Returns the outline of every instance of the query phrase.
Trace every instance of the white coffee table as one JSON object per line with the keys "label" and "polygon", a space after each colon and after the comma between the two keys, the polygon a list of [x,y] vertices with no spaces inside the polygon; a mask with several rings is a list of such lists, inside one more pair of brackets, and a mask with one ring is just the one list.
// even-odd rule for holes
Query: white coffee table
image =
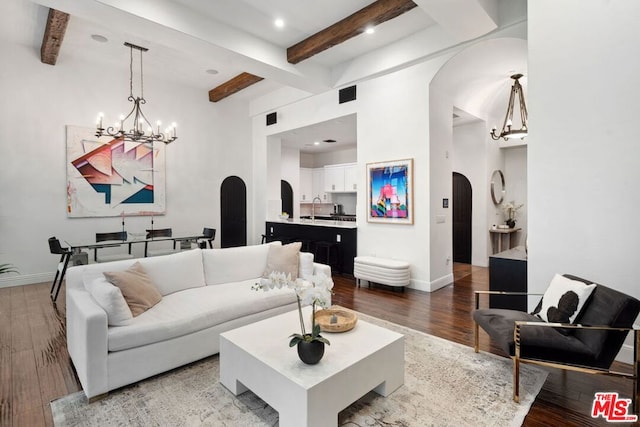
{"label": "white coffee table", "polygon": [[[249,389],[278,412],[280,427],[321,426],[337,426],[338,413],[372,390],[385,397],[404,384],[404,336],[400,334],[363,321],[359,319],[354,329],[343,333],[323,333],[332,343],[326,347],[323,359],[317,365],[307,365],[300,361],[295,347],[288,348],[289,335],[300,331],[298,311],[293,311],[223,333],[220,337],[220,382],[236,396]],[[310,308],[304,310],[304,320],[310,319]]]}

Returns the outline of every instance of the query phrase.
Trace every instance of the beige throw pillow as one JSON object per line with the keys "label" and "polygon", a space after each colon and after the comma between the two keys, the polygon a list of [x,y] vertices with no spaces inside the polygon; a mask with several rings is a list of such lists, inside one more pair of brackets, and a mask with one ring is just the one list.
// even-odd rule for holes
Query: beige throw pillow
{"label": "beige throw pillow", "polygon": [[299,266],[299,257],[301,246],[301,242],[295,242],[290,244],[280,246],[276,245],[270,245],[267,258],[267,266],[263,276],[266,277],[273,272],[280,272],[291,275],[291,280],[297,279]]}
{"label": "beige throw pillow", "polygon": [[140,263],[136,262],[125,271],[115,272],[105,272],[103,273],[107,280],[120,289],[131,311],[133,317],[138,316],[162,300],[162,296]]}

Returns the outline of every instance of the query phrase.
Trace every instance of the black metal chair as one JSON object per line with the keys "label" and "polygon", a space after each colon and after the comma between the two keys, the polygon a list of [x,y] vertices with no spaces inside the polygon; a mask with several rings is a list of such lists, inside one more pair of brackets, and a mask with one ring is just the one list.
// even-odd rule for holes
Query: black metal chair
{"label": "black metal chair", "polygon": [[127,231],[117,231],[119,232],[96,233],[96,242],[121,242],[119,243],[104,243],[106,244],[94,248],[94,262],[107,262],[128,259],[132,259],[133,255],[131,254],[132,244],[128,243],[128,253],[102,254],[98,255],[98,249],[113,247],[118,247],[127,241]]}
{"label": "black metal chair", "polygon": [[60,255],[60,260],[58,264],[56,273],[50,291],[50,295],[53,301],[55,302],[58,296],[72,253],[70,249],[62,247],[59,240],[55,237],[49,237],[48,242],[51,254]]}
{"label": "black metal chair", "polygon": [[198,240],[199,247],[205,250],[207,246],[207,242],[210,249],[212,249],[213,248],[212,243],[215,238],[216,233],[216,229],[212,228],[206,228],[206,226],[203,230],[202,234],[203,236],[199,239]]}
{"label": "black metal chair", "polygon": [[[172,239],[172,248],[163,248],[159,249],[149,250],[149,244],[153,242],[149,240],[145,241],[144,256],[155,256],[171,254],[172,253],[179,252],[180,250],[176,248],[176,241]],[[146,239],[152,239],[160,238],[159,242],[160,241],[171,241],[171,239],[165,239],[172,237],[172,228],[166,228],[162,229],[147,229],[146,232],[147,232]]]}
{"label": "black metal chair", "polygon": [[[633,390],[634,414],[640,411],[640,399],[638,387],[640,340],[639,330],[633,328],[633,324],[640,311],[640,303],[637,299],[605,286],[597,284],[578,318],[572,324],[556,323],[547,323],[536,316],[522,311],[503,309],[479,309],[479,298],[481,294],[521,295],[523,294],[498,291],[476,291],[476,309],[473,314],[474,326],[475,352],[479,349],[478,327],[482,327],[489,335],[513,360],[514,372],[513,395],[514,401],[519,402],[519,367],[521,362],[588,373],[611,375],[633,379]],[[629,331],[633,331],[634,351],[634,374],[611,371],[611,365],[622,346]],[[568,279],[581,281],[587,284],[594,283],[575,276],[564,274]]]}

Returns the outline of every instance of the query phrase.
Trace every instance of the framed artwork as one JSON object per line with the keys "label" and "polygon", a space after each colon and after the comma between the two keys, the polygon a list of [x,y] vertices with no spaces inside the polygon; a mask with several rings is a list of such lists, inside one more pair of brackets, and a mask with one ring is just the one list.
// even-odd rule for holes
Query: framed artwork
{"label": "framed artwork", "polygon": [[368,208],[367,221],[372,222],[406,224],[413,224],[413,158],[393,161],[367,164],[367,204]]}
{"label": "framed artwork", "polygon": [[163,215],[166,209],[165,172],[165,144],[151,145],[106,137],[96,138],[94,129],[67,125],[66,155],[67,183],[67,201],[66,205],[68,217],[106,217],[134,215]]}

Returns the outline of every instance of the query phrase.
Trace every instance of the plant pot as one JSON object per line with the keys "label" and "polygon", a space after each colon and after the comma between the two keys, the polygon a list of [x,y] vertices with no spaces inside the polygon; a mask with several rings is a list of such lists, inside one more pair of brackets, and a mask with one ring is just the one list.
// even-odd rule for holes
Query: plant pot
{"label": "plant pot", "polygon": [[516,223],[515,220],[511,219],[506,220],[505,222],[509,227],[510,228],[514,228]]}
{"label": "plant pot", "polygon": [[309,342],[305,341],[300,341],[297,345],[297,350],[300,360],[306,364],[312,365],[318,363],[322,358],[324,354],[325,344],[319,341],[313,341]]}

